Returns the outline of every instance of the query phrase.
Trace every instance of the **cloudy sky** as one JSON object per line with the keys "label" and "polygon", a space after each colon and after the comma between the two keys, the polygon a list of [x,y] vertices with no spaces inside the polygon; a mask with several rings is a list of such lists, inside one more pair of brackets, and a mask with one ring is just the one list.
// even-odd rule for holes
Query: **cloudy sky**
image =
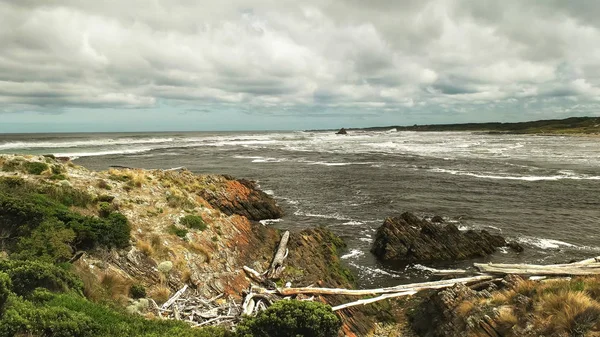
{"label": "cloudy sky", "polygon": [[449,0],[310,0],[306,1],[264,0],[203,1],[191,0],[0,0],[0,132],[171,130],[239,130],[329,128],[378,125],[478,121],[516,121],[600,114],[600,5],[597,1]]}

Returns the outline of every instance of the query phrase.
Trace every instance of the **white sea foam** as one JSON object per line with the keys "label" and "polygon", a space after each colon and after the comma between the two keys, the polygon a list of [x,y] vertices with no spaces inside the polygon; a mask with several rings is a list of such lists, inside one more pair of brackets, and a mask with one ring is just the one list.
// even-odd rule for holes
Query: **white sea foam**
{"label": "white sea foam", "polygon": [[340,258],[342,259],[346,259],[358,257],[364,255],[364,252],[361,251],[356,249],[352,249],[349,253],[346,254],[341,256]]}
{"label": "white sea foam", "polygon": [[85,140],[66,141],[48,142],[25,142],[21,141],[17,142],[11,142],[0,144],[0,150],[32,149],[51,148],[65,148],[88,147],[110,146],[119,145],[146,144],[157,144],[173,142],[174,138],[119,138],[117,139],[107,139]]}
{"label": "white sea foam", "polygon": [[343,225],[354,226],[359,225],[363,225],[364,223],[360,221],[350,220],[352,221],[350,221],[343,223]]}
{"label": "white sea foam", "polygon": [[535,246],[542,249],[557,249],[563,247],[574,248],[578,248],[578,246],[570,243],[558,240],[532,237],[522,237],[518,239],[518,242]]}
{"label": "white sea foam", "polygon": [[382,275],[394,278],[398,278],[402,276],[401,275],[396,273],[378,268],[375,268],[362,265],[358,265],[358,264],[354,262],[351,262],[348,264],[360,270],[360,272],[364,273],[368,275]]}
{"label": "white sea foam", "polygon": [[271,224],[277,223],[283,220],[281,219],[266,219],[264,220],[260,220],[259,222],[264,226]]}
{"label": "white sea foam", "polygon": [[352,219],[349,219],[343,216],[338,213],[330,214],[331,215],[318,214],[307,212],[305,212],[298,210],[294,212],[294,215],[299,216],[303,216],[320,218],[329,219],[334,219],[344,221],[349,221]]}
{"label": "white sea foam", "polygon": [[437,271],[437,269],[423,265],[419,264],[413,264],[408,266],[404,269],[406,270],[410,268],[429,272],[433,272]]}
{"label": "white sea foam", "polygon": [[490,179],[507,180],[535,181],[555,181],[564,179],[583,180],[600,180],[600,176],[581,175],[571,174],[566,174],[547,176],[513,176],[489,174],[475,173],[471,172],[447,169],[438,168],[434,168],[429,170],[430,172],[445,173],[455,175],[470,176],[478,178]]}
{"label": "white sea foam", "polygon": [[101,156],[107,155],[126,154],[134,154],[146,152],[152,150],[152,148],[143,148],[139,149],[132,149],[112,150],[92,152],[78,152],[56,153],[52,154],[58,157],[68,157],[74,159],[82,157]]}

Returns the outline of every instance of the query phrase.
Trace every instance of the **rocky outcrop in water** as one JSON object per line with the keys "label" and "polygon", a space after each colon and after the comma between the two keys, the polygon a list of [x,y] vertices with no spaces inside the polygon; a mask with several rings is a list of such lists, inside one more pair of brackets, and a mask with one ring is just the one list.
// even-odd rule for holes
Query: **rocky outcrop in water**
{"label": "rocky outcrop in water", "polygon": [[276,219],[283,216],[283,212],[272,197],[260,190],[254,182],[243,179],[238,179],[228,176],[221,176],[214,178],[219,180],[217,185],[223,190],[200,189],[196,192],[211,205],[227,215],[231,215],[235,214],[243,216],[251,220],[258,221],[268,219]]}
{"label": "rocky outcrop in water", "polygon": [[371,251],[379,258],[383,260],[428,261],[458,260],[486,256],[494,252],[497,247],[507,246],[505,239],[498,235],[493,235],[484,230],[477,232],[473,230],[462,232],[453,224],[443,225],[422,220],[413,214],[406,212],[400,216],[387,218],[377,231],[374,243]]}
{"label": "rocky outcrop in water", "polygon": [[347,134],[347,130],[345,128],[341,128],[336,134],[342,135],[346,135]]}

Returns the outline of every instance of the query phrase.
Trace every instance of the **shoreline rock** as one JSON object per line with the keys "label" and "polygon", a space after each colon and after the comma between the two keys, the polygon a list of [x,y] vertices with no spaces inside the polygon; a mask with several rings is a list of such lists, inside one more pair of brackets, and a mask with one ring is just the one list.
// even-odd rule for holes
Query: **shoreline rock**
{"label": "shoreline rock", "polygon": [[[443,225],[423,220],[411,213],[407,212],[400,216],[387,218],[377,231],[371,251],[376,257],[382,260],[407,261],[411,262],[459,260],[486,256],[495,252],[497,247],[504,247],[508,245],[505,239],[498,235],[494,235],[484,230],[477,232],[473,230],[462,232],[453,224]],[[518,250],[517,243],[513,249]]]}
{"label": "shoreline rock", "polygon": [[347,134],[347,130],[345,128],[341,128],[336,134],[341,135],[345,135]]}

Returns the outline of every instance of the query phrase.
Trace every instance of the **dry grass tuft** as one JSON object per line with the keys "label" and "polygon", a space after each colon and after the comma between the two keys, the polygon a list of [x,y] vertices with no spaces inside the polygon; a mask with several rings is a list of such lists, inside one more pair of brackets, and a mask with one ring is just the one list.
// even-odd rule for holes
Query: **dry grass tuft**
{"label": "dry grass tuft", "polygon": [[100,283],[105,290],[110,298],[114,300],[119,300],[128,298],[131,285],[130,281],[118,275],[109,273],[105,273],[100,279]]}
{"label": "dry grass tuft", "polygon": [[155,252],[153,247],[152,244],[140,239],[136,242],[136,246],[144,255],[149,256],[149,257],[154,255]]}
{"label": "dry grass tuft", "polygon": [[491,296],[490,302],[494,305],[504,305],[509,303],[513,301],[511,300],[516,296],[516,292],[513,290],[507,290],[503,291],[500,291],[492,293],[492,298]]}
{"label": "dry grass tuft", "polygon": [[578,335],[582,335],[593,326],[597,324],[600,318],[600,304],[588,296],[587,292],[579,291],[561,291],[557,293],[548,293],[541,296],[537,309],[541,316],[545,318],[548,332],[557,333],[568,333]]}
{"label": "dry grass tuft", "polygon": [[471,313],[475,306],[473,302],[469,301],[463,301],[457,306],[455,310],[458,315],[464,317],[470,314]]}
{"label": "dry grass tuft", "polygon": [[497,324],[497,329],[501,332],[506,332],[514,326],[518,324],[518,318],[514,313],[512,308],[508,306],[505,306],[499,309],[499,313],[495,320]]}
{"label": "dry grass tuft", "polygon": [[536,293],[539,289],[539,283],[535,281],[529,280],[521,280],[514,286],[513,290],[518,294],[524,295],[525,296],[530,297],[536,294]]}
{"label": "dry grass tuft", "polygon": [[149,294],[150,298],[154,299],[157,303],[157,304],[161,304],[165,302],[169,299],[171,292],[169,288],[162,286],[150,290]]}
{"label": "dry grass tuft", "polygon": [[192,241],[188,243],[188,248],[193,252],[197,254],[199,254],[205,257],[205,259],[206,263],[210,263],[211,259],[211,255],[209,251],[203,246],[196,242]]}
{"label": "dry grass tuft", "polygon": [[104,288],[100,284],[98,278],[94,275],[87,264],[78,264],[76,268],[76,272],[80,279],[82,280],[84,288],[83,291],[86,298],[97,303],[105,298],[105,292]]}

